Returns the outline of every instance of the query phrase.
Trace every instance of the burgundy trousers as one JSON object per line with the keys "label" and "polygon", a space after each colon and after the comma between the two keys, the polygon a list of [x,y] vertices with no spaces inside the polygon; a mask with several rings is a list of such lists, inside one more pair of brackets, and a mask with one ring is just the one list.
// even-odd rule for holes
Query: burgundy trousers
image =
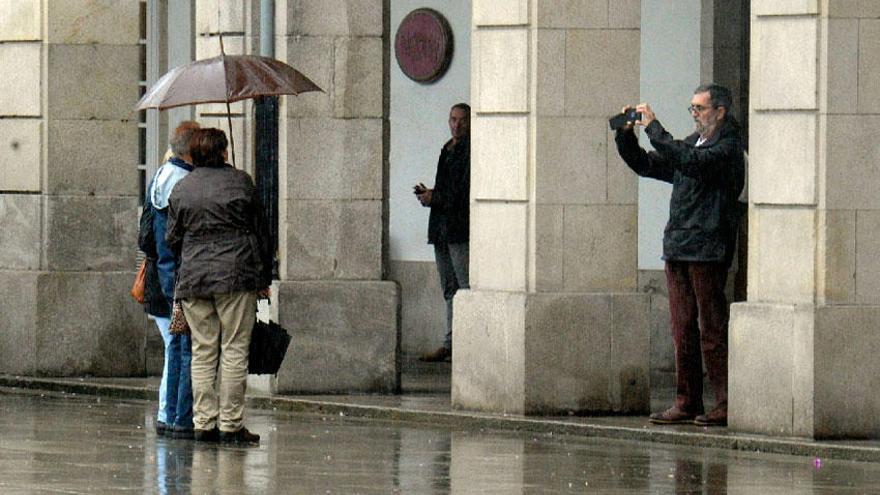
{"label": "burgundy trousers", "polygon": [[703,389],[703,361],[705,364],[709,380],[715,392],[716,402],[715,408],[726,412],[727,408],[728,306],[724,290],[727,277],[727,264],[715,262],[689,262],[667,261],[665,267],[669,296],[671,328],[674,346],[677,388],[675,405],[681,410],[693,414],[702,414],[704,410],[702,397]]}

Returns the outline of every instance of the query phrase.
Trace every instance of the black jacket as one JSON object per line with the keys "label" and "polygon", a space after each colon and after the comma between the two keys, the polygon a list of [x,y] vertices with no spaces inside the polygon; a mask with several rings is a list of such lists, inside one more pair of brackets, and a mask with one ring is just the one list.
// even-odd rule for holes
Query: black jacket
{"label": "black jacket", "polygon": [[138,243],[140,250],[146,254],[145,265],[145,281],[144,312],[154,316],[169,317],[171,313],[171,306],[162,291],[156,262],[158,256],[155,239],[154,222],[155,210],[150,201],[149,195],[147,195],[140,220]]}
{"label": "black jacket", "polygon": [[166,240],[170,248],[180,259],[175,298],[207,298],[214,295],[263,289],[270,285],[272,274],[272,252],[268,249],[267,236],[262,210],[255,186],[249,175],[228,165],[216,167],[198,167],[176,184],[170,196]]}
{"label": "black jacket", "polygon": [[446,143],[443,147],[440,154],[430,208],[430,213],[428,231],[428,244],[449,243],[467,243],[469,239],[470,156],[470,147],[469,138],[462,138],[452,150],[447,149],[452,141]]}
{"label": "black jacket", "polygon": [[670,203],[670,216],[664,232],[663,259],[673,261],[706,261],[730,263],[733,255],[739,216],[737,200],[744,184],[743,146],[739,127],[734,119],[725,120],[713,137],[699,147],[695,146],[699,135],[695,133],[682,140],[675,140],[656,119],[645,130],[655,151],[647,152],[640,147],[633,131],[617,131],[616,140],[619,153],[629,167],[639,175],[673,183],[673,188]]}

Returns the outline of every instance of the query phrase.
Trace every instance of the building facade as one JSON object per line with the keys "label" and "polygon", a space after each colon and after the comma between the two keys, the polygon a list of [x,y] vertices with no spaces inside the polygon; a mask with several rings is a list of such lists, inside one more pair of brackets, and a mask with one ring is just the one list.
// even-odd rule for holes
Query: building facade
{"label": "building facade", "polygon": [[[647,412],[652,373],[668,365],[663,282],[649,244],[662,226],[663,190],[637,181],[617,157],[605,119],[626,103],[656,100],[659,117],[683,134],[690,123],[681,115],[694,86],[711,79],[732,87],[749,130],[748,297],[733,307],[730,334],[730,428],[745,431],[823,438],[880,436],[880,396],[875,395],[879,270],[872,254],[879,246],[875,188],[880,151],[866,122],[880,107],[880,12],[876,2],[845,0],[734,1],[492,0],[417,3],[405,0],[275,0],[268,22],[258,1],[186,0],[9,0],[9,13],[0,17],[0,368],[0,372],[37,375],[140,375],[154,368],[155,330],[127,294],[136,264],[135,238],[140,195],[166,146],[168,129],[187,117],[225,129],[225,105],[206,105],[163,113],[132,111],[138,95],[171,66],[219,54],[219,34],[229,54],[260,54],[260,33],[271,22],[275,56],[302,71],[326,92],[281,98],[278,144],[279,267],[271,311],[294,335],[295,350],[270,388],[279,392],[396,391],[402,357],[434,345],[442,332],[442,307],[431,260],[414,229],[424,232],[425,218],[404,186],[432,179],[448,106],[461,100],[472,104],[471,289],[456,296],[452,398],[454,407],[510,413]],[[447,75],[433,86],[412,85],[400,76],[390,41],[403,14],[422,5],[441,11],[453,27],[457,47]],[[254,172],[254,104],[245,102],[232,105],[237,164]]]}

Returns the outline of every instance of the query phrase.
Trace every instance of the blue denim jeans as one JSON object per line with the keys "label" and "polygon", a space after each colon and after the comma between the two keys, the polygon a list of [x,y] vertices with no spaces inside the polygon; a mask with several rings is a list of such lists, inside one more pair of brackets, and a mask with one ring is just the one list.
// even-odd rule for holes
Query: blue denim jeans
{"label": "blue denim jeans", "polygon": [[177,426],[187,428],[192,428],[192,413],[193,398],[191,380],[191,337],[186,335],[172,335],[169,330],[171,318],[154,316],[157,325],[164,341],[165,351],[163,371],[159,392],[159,406],[157,420],[171,426]]}
{"label": "blue denim jeans", "polygon": [[459,289],[469,289],[469,243],[439,243],[434,245],[436,263],[440,280],[441,287],[446,304],[446,330],[443,346],[448,350],[452,350],[453,300],[455,295]]}

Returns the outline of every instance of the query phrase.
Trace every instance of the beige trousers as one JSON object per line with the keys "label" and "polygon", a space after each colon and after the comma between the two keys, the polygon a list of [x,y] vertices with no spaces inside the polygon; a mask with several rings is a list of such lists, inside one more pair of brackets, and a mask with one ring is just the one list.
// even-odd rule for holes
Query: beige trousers
{"label": "beige trousers", "polygon": [[[230,294],[218,294],[209,299],[189,298],[182,301],[182,308],[192,333],[192,363],[191,367],[193,398],[193,417],[194,427],[199,430],[209,430],[219,426],[220,431],[231,432],[239,430],[243,424],[243,414],[247,375],[248,355],[252,329],[256,318],[256,292],[237,292]],[[215,387],[219,370],[219,400]]]}

